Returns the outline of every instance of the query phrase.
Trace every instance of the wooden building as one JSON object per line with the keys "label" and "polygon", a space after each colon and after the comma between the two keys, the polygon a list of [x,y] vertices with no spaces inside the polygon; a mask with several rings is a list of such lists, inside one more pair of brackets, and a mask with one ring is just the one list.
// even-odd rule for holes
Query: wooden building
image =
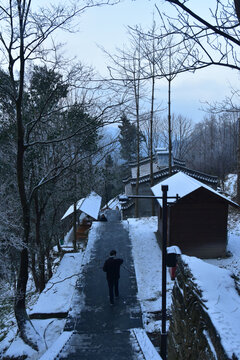
{"label": "wooden building", "polygon": [[69,206],[69,207],[61,219],[62,223],[62,242],[67,241],[74,242],[74,221],[76,221],[76,236],[77,240],[82,239],[86,239],[93,220],[97,220],[99,215],[101,204],[102,198],[96,193],[93,190],[88,196],[77,201],[75,205],[73,204]]}
{"label": "wooden building", "polygon": [[[168,163],[169,153],[167,149],[157,148],[159,149],[155,149],[155,154],[153,160],[153,185],[169,177],[169,165]],[[214,176],[191,169],[187,168],[184,161],[172,157],[172,174],[176,174],[180,171],[216,189],[218,182],[218,178]],[[140,172],[138,188],[138,195],[152,195],[150,182],[150,158],[145,158],[140,161],[140,165],[139,172]],[[123,180],[125,188],[125,195],[129,196],[136,195],[137,173],[137,163],[130,163],[130,176],[126,179]],[[138,201],[139,213],[139,217],[146,217],[152,215],[152,205],[151,200],[139,199]],[[131,199],[122,206],[122,218],[124,219],[135,216],[135,201]]]}
{"label": "wooden building", "polygon": [[[180,196],[179,200],[171,199],[168,200],[168,233],[167,246],[177,245],[184,254],[204,258],[214,258],[226,255],[227,239],[228,206],[240,207],[238,205],[205,184],[179,171],[178,173],[152,187],[152,191],[155,196],[162,196],[161,185],[168,185],[168,196]],[[162,228],[162,199],[157,200],[159,211],[157,235],[161,246]]]}

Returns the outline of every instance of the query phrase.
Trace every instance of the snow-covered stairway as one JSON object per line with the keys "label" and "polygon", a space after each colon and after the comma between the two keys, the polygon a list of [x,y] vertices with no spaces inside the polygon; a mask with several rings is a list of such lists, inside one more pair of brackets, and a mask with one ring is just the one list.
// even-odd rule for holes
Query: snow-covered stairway
{"label": "snow-covered stairway", "polygon": [[[117,212],[108,212],[108,221],[101,224],[98,228],[98,236],[91,254],[90,262],[85,266],[84,276],[79,279],[75,293],[73,298],[72,309],[69,314],[65,328],[65,331],[74,331],[74,332],[56,359],[67,359],[72,360],[79,359],[84,360],[129,359],[144,359],[144,358],[132,334],[131,329],[142,327],[141,309],[136,296],[137,292],[137,288],[132,256],[131,246],[127,231],[123,227],[118,218]],[[114,306],[110,306],[108,298],[108,290],[104,272],[102,270],[103,264],[111,249],[117,249],[117,256],[124,258],[124,267],[121,268],[120,291],[120,298],[116,301]]]}

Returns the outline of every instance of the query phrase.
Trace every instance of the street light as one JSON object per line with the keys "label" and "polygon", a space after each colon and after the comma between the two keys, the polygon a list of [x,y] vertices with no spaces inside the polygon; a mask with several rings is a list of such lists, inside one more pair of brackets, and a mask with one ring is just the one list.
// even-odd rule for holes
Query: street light
{"label": "street light", "polygon": [[162,199],[162,210],[163,208],[162,215],[162,322],[161,343],[161,355],[163,360],[167,360],[167,342],[166,321],[166,263],[167,249],[166,251],[167,245],[167,196],[168,186],[166,185],[162,185],[161,189],[163,194]]}
{"label": "street light", "polygon": [[166,320],[166,269],[167,247],[167,217],[168,219],[167,210],[167,199],[174,199],[179,200],[179,195],[173,196],[167,196],[168,189],[168,185],[162,185],[161,188],[162,192],[162,196],[138,195],[123,195],[119,196],[120,203],[126,203],[130,198],[151,199],[162,199],[162,321],[161,342],[161,346],[160,353],[163,360],[167,360],[167,343]]}

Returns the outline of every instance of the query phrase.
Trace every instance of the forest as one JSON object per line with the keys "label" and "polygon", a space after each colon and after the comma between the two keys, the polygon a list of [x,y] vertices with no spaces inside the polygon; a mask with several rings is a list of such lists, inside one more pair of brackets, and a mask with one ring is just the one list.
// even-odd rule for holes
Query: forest
{"label": "forest", "polygon": [[[113,6],[119,1],[68,1],[38,6],[29,0],[2,0],[0,7],[0,47],[1,51],[0,76],[0,244],[1,297],[0,317],[13,309],[21,336],[26,343],[37,350],[38,344],[34,337],[29,337],[28,327],[29,321],[26,309],[29,293],[27,286],[29,277],[34,281],[34,292],[41,292],[52,275],[53,259],[50,252],[62,236],[60,220],[69,205],[86,196],[92,189],[102,196],[103,204],[124,191],[122,180],[128,175],[130,161],[138,162],[145,157],[153,159],[155,147],[167,147],[174,157],[185,161],[188,167],[219,177],[222,182],[227,174],[240,172],[238,89],[232,89],[231,95],[222,102],[204,104],[205,114],[203,121],[195,123],[195,119],[172,112],[172,86],[177,76],[183,72],[196,71],[209,66],[220,66],[233,69],[236,73],[240,70],[238,47],[240,43],[239,29],[240,11],[237,1],[230,0],[226,1],[216,0],[216,8],[212,10],[210,19],[203,19],[187,7],[188,2],[177,0],[165,0],[175,8],[175,18],[162,13],[160,1],[155,4],[155,18],[148,29],[139,26],[129,28],[126,35],[128,46],[117,48],[115,53],[102,49],[108,60],[108,77],[103,77],[92,68],[76,59],[65,58],[63,45],[56,40],[61,31],[75,32],[76,24],[90,7]],[[163,105],[158,97],[157,88],[160,80],[168,83],[167,105]],[[167,110],[167,115],[163,115],[163,109]]]}

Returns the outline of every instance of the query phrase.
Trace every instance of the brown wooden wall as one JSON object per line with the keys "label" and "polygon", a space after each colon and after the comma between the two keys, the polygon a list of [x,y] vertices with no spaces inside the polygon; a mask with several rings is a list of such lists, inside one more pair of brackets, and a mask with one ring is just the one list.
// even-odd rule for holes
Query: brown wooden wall
{"label": "brown wooden wall", "polygon": [[[213,258],[225,255],[227,242],[227,228],[228,204],[225,200],[203,188],[200,188],[188,196],[180,199],[178,203],[169,207],[168,230],[168,246],[177,245],[181,249],[182,253],[203,258]],[[161,223],[159,225],[161,228]]]}

